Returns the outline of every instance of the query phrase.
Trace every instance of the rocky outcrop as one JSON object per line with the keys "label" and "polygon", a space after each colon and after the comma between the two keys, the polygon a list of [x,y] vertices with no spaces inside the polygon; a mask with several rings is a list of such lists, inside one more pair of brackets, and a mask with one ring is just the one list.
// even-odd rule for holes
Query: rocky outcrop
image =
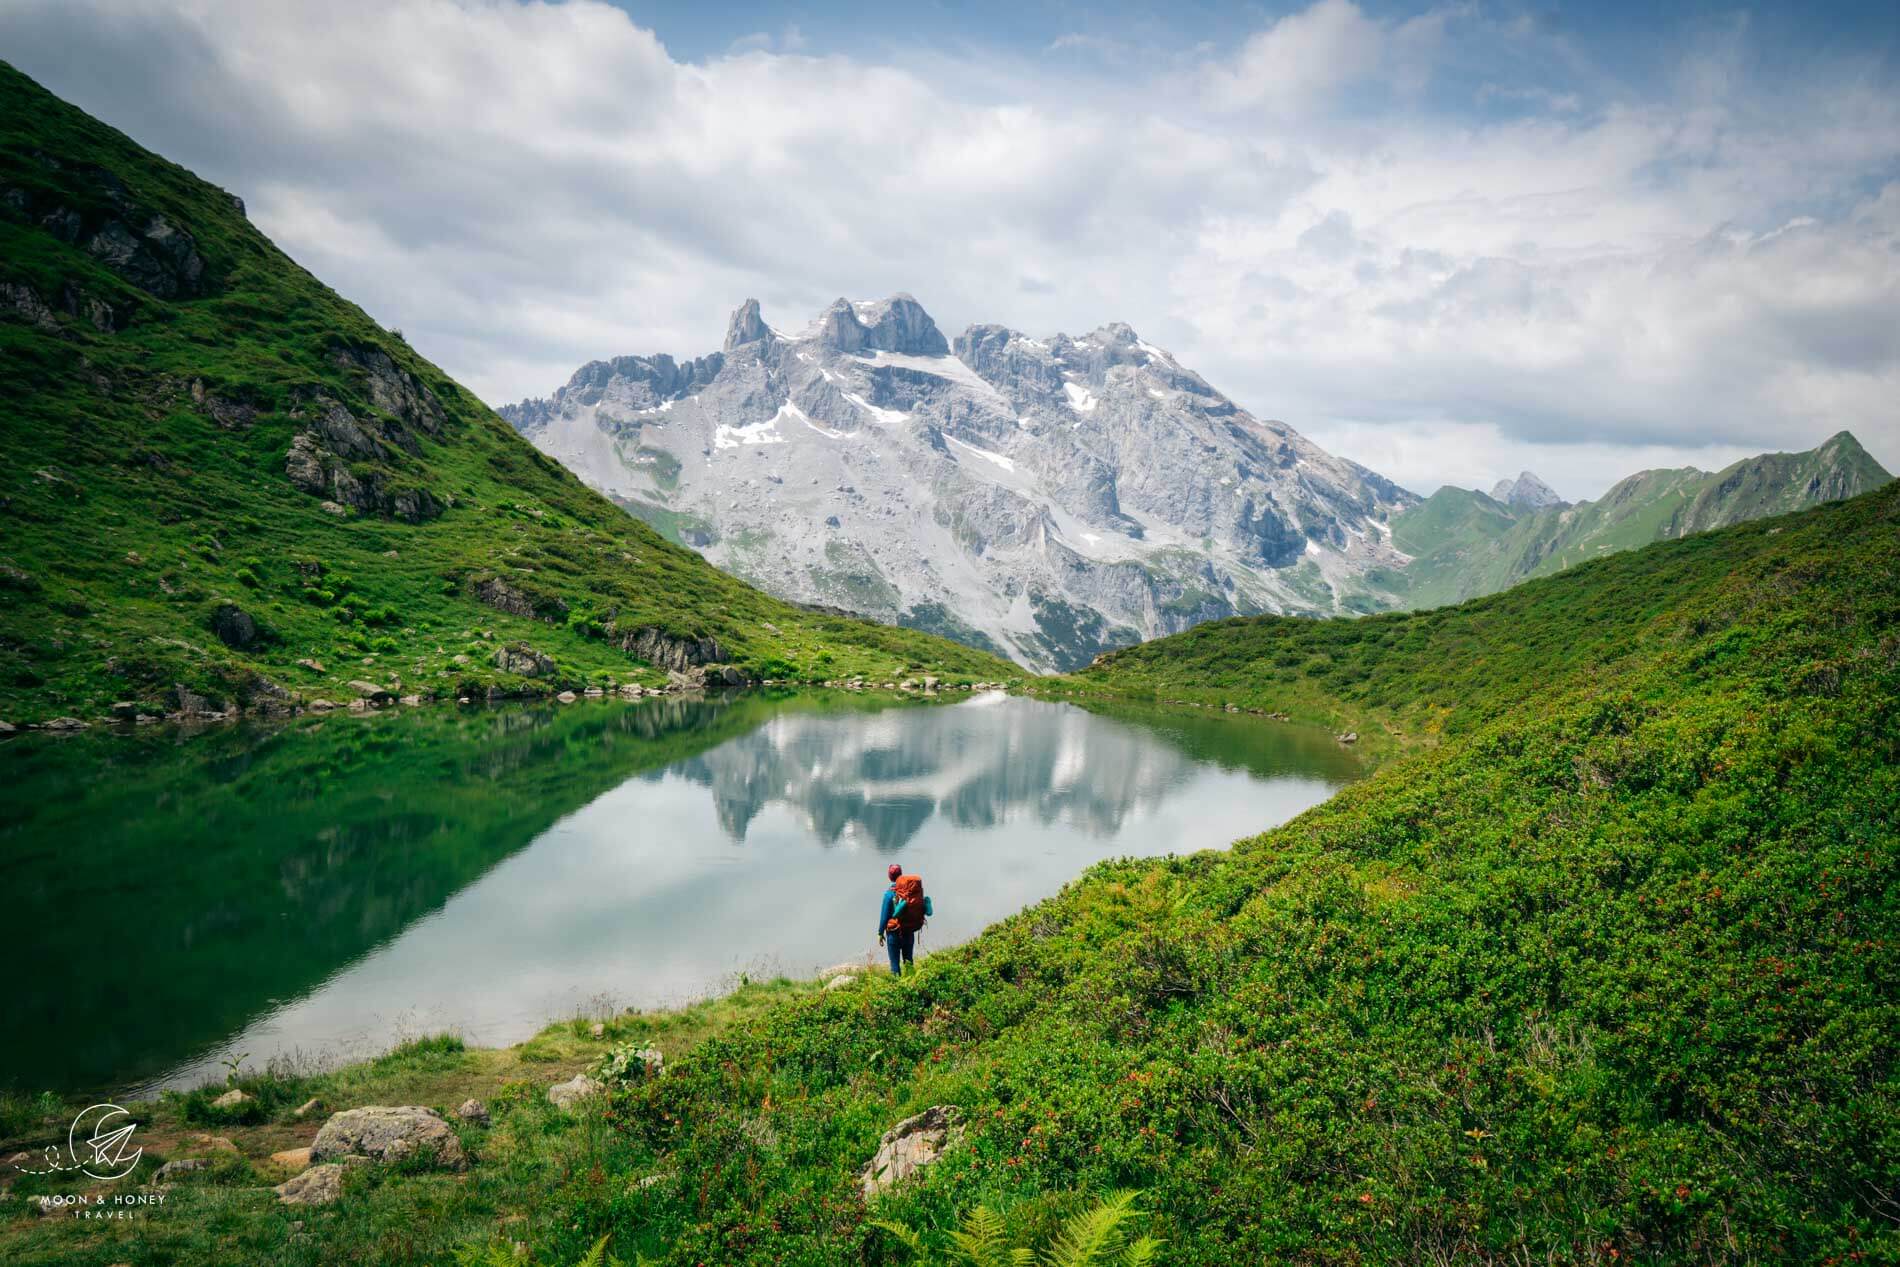
{"label": "rocky outcrop", "polygon": [[332,1204],[340,1198],[348,1163],[329,1163],[313,1166],[272,1189],[281,1203],[288,1205],[317,1206]]}
{"label": "rocky outcrop", "polygon": [[214,609],[210,622],[213,633],[227,646],[236,650],[246,649],[257,643],[261,634],[254,618],[232,602],[222,602]]}
{"label": "rocky outcrop", "polygon": [[759,303],[755,298],[747,298],[731,316],[724,346],[725,352],[730,353],[741,345],[757,342],[770,337],[770,331],[763,321]]}
{"label": "rocky outcrop", "polygon": [[856,316],[867,332],[865,346],[906,355],[933,357],[945,355],[950,351],[949,345],[929,314],[910,294],[901,292],[884,301],[858,309]]}
{"label": "rocky outcrop", "polygon": [[890,1187],[907,1179],[934,1162],[959,1141],[962,1133],[955,1106],[937,1105],[904,1120],[883,1134],[876,1153],[860,1174],[861,1194],[867,1202]]}
{"label": "rocky outcrop", "polygon": [[501,577],[483,579],[475,584],[475,594],[478,600],[491,607],[508,614],[557,623],[567,617],[568,605],[557,596],[532,595]]}
{"label": "rocky outcrop", "polygon": [[1492,490],[1490,495],[1493,500],[1517,509],[1534,510],[1566,504],[1560,496],[1532,472],[1525,470],[1514,480],[1501,480]]}
{"label": "rocky outcrop", "polygon": [[456,1115],[461,1120],[485,1127],[491,1124],[490,1112],[483,1102],[469,1097],[456,1109]]}
{"label": "rocky outcrop", "polygon": [[685,674],[698,666],[720,662],[727,658],[724,650],[716,640],[710,637],[693,638],[667,634],[658,628],[646,627],[620,636],[617,643],[623,651],[658,668]]}
{"label": "rocky outcrop", "polygon": [[504,672],[526,677],[544,677],[554,673],[556,666],[552,659],[530,647],[522,644],[514,644],[498,648],[494,661],[497,668]]}
{"label": "rocky outcrop", "polygon": [[322,1126],[312,1147],[311,1158],[317,1162],[334,1161],[347,1156],[360,1156],[375,1160],[392,1161],[432,1155],[436,1165],[456,1170],[466,1169],[467,1159],[452,1128],[433,1109],[417,1106],[369,1106],[336,1113]]}
{"label": "rocky outcrop", "polygon": [[26,322],[46,332],[56,332],[59,328],[59,323],[53,311],[31,286],[20,283],[6,282],[0,284],[0,312]]}
{"label": "rocky outcrop", "polygon": [[407,429],[419,430],[432,436],[439,435],[447,424],[447,415],[433,392],[408,371],[401,369],[385,351],[372,345],[364,346],[340,345],[331,350],[330,361],[339,367],[361,376],[363,389],[372,407],[394,418]]}
{"label": "rocky outcrop", "polygon": [[[45,332],[57,333],[61,328],[54,306],[29,285],[16,282],[0,282],[0,313],[26,322]],[[101,333],[114,333],[124,326],[126,314],[112,304],[70,280],[61,287],[59,310],[69,316],[85,320]]]}
{"label": "rocky outcrop", "polygon": [[194,236],[183,226],[138,200],[115,174],[97,166],[65,163],[44,153],[35,153],[34,160],[52,170],[68,174],[67,183],[87,191],[82,207],[73,205],[51,190],[12,186],[0,191],[0,203],[11,215],[34,224],[57,239],[77,247],[124,280],[163,299],[190,299],[209,293],[211,281]]}
{"label": "rocky outcrop", "polygon": [[342,404],[327,398],[317,398],[302,413],[312,417],[312,425],[294,435],[285,459],[285,473],[293,485],[311,495],[368,513],[377,513],[409,522],[419,522],[439,516],[445,507],[427,488],[400,483],[395,475],[375,462],[387,454],[382,440],[369,432]]}
{"label": "rocky outcrop", "polygon": [[191,234],[162,215],[135,215],[131,224],[114,218],[76,243],[101,264],[133,284],[163,299],[192,298],[204,293],[205,265]]}

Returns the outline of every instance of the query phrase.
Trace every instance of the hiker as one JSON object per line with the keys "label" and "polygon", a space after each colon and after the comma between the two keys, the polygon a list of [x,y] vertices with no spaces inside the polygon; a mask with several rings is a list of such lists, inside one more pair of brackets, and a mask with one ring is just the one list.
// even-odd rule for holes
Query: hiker
{"label": "hiker", "polygon": [[902,967],[912,964],[916,936],[928,916],[934,913],[930,898],[924,894],[921,878],[916,875],[906,875],[898,864],[891,863],[887,872],[890,884],[883,896],[878,919],[878,941],[887,949],[892,975],[901,975]]}

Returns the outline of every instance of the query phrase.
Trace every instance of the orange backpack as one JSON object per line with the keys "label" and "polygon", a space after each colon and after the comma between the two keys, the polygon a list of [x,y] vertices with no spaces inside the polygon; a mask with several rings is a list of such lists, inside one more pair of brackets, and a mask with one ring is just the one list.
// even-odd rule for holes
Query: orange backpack
{"label": "orange backpack", "polygon": [[893,883],[896,900],[894,915],[887,921],[887,931],[916,931],[923,926],[925,918],[924,895],[921,877],[913,874],[905,874],[899,876]]}

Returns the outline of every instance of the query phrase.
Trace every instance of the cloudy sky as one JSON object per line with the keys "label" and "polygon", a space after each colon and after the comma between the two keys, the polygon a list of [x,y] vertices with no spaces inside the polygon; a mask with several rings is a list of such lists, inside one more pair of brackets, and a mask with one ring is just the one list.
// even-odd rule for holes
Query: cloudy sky
{"label": "cloudy sky", "polygon": [[1586,497],[1644,465],[1718,465],[1755,451],[1806,447],[1845,427],[1900,472],[1900,6],[1515,3],[1218,5],[1018,0],[966,3],[518,3],[514,0],[0,0],[0,56],[141,142],[246,197],[253,218],[279,245],[494,404],[549,392],[585,359],[637,352],[703,353],[719,346],[731,308],[755,295],[774,324],[797,327],[831,299],[913,292],[949,333],[990,320],[1042,335],[1125,320],[1247,407],[1423,492],[1534,469],[1567,496]]}

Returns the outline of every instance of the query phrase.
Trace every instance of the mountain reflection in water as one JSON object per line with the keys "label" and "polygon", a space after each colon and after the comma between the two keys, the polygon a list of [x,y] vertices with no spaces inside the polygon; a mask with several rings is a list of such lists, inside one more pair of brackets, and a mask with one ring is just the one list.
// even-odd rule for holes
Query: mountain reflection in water
{"label": "mountain reflection in water", "polygon": [[44,972],[14,973],[0,989],[0,1017],[9,1036],[0,1082],[24,1088],[114,1088],[198,1082],[230,1051],[331,1060],[368,1054],[414,1034],[450,1028],[481,1044],[520,1040],[549,1019],[607,1005],[658,1005],[706,993],[738,970],[802,972],[871,950],[884,864],[894,857],[925,875],[939,909],[923,947],[937,950],[1054,891],[1099,859],[1210,848],[1279,823],[1358,775],[1356,764],[1324,735],[1292,727],[1158,713],[1108,715],[992,694],[928,707],[831,693],[413,712],[223,730],[186,739],[146,734],[8,743],[0,752],[0,862]]}

